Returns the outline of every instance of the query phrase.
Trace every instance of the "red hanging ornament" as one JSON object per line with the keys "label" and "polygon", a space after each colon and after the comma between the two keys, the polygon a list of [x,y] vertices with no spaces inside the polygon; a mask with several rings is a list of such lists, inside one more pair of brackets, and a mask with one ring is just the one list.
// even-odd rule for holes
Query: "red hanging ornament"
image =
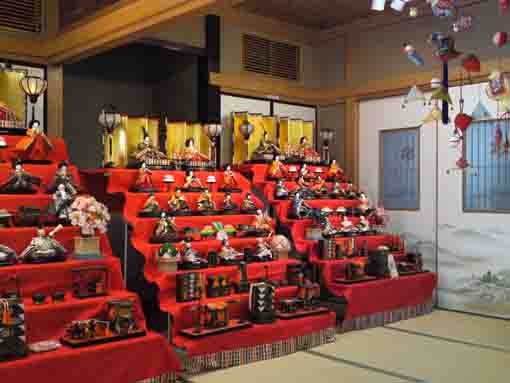
{"label": "red hanging ornament", "polygon": [[481,70],[481,65],[480,61],[477,56],[473,54],[468,54],[462,61],[462,65],[464,69],[469,73],[467,74],[474,73],[479,73]]}
{"label": "red hanging ornament", "polygon": [[510,0],[498,0],[499,6],[499,7],[501,14],[506,14],[508,10],[510,4]]}
{"label": "red hanging ornament", "polygon": [[468,161],[463,157],[462,157],[457,160],[456,164],[459,169],[465,169],[470,166],[469,165]]}
{"label": "red hanging ornament", "polygon": [[508,40],[508,36],[507,32],[498,32],[494,34],[493,39],[493,44],[498,47],[501,47],[506,44]]}
{"label": "red hanging ornament", "polygon": [[457,129],[463,134],[468,128],[471,123],[472,123],[473,119],[472,117],[466,114],[461,112],[456,116],[454,122],[456,130]]}

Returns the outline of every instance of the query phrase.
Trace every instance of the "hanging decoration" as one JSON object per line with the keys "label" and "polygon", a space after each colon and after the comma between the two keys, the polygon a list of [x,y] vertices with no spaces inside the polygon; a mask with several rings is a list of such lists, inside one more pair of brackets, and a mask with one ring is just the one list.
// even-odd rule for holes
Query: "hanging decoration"
{"label": "hanging decoration", "polygon": [[442,112],[440,108],[438,106],[435,102],[432,108],[426,117],[424,118],[423,123],[425,124],[433,122],[438,122],[441,120],[442,116]]}
{"label": "hanging decoration", "polygon": [[403,105],[402,103],[402,108],[405,108],[407,104],[420,101],[421,103],[422,101],[425,106],[426,104],[426,98],[424,94],[419,88],[417,85],[414,85],[409,91],[407,95],[404,98]]}
{"label": "hanging decoration", "polygon": [[455,45],[455,39],[440,32],[433,32],[429,37],[428,42],[436,47],[435,56],[443,62],[447,62],[451,60],[455,59],[462,54],[456,50]]}
{"label": "hanging decoration", "polygon": [[427,2],[431,4],[432,11],[434,15],[442,18],[447,17],[453,17],[457,11],[455,6],[456,0],[427,0]]}
{"label": "hanging decoration", "polygon": [[477,56],[473,54],[468,54],[470,55],[465,56],[462,61],[462,65],[463,69],[467,72],[469,80],[471,81],[471,74],[474,73],[479,73],[481,70],[481,65],[480,61]]}
{"label": "hanging decoration", "polygon": [[424,65],[424,61],[422,57],[418,54],[415,48],[410,44],[406,42],[406,43],[403,44],[403,48],[409,60],[415,64],[417,66],[422,66]]}
{"label": "hanging decoration", "polygon": [[492,119],[492,116],[486,107],[481,100],[479,100],[472,113],[473,114],[471,114],[474,120],[477,120]]}
{"label": "hanging decoration", "polygon": [[496,32],[493,36],[493,37],[492,41],[494,45],[500,48],[501,47],[508,43],[508,33],[506,32]]}
{"label": "hanging decoration", "polygon": [[444,86],[440,86],[436,91],[435,90],[431,96],[431,100],[435,100],[445,102],[450,105],[452,104],[452,100],[447,88],[444,87]]}
{"label": "hanging decoration", "polygon": [[471,29],[473,25],[473,20],[472,16],[466,16],[468,15],[464,16],[460,16],[457,20],[452,23],[452,31],[456,33],[463,32],[467,31]]}
{"label": "hanging decoration", "polygon": [[501,72],[497,70],[491,73],[488,78],[490,80],[486,86],[486,93],[489,98],[490,99],[497,102],[503,102],[507,103],[510,97],[510,86],[509,81],[506,75]]}
{"label": "hanging decoration", "polygon": [[507,13],[509,8],[510,2],[510,0],[498,0],[499,9],[501,14],[503,15]]}

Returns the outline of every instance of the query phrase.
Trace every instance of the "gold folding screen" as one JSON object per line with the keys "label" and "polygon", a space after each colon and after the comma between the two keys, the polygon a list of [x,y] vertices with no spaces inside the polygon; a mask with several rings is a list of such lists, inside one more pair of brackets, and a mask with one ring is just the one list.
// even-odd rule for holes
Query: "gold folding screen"
{"label": "gold folding screen", "polygon": [[[276,119],[272,116],[264,116],[260,114],[252,114],[244,112],[232,112],[234,138],[233,136],[233,163],[236,164],[241,163],[251,158],[253,152],[259,144],[265,131],[267,132],[270,139],[274,142],[276,142]],[[254,129],[247,143],[240,131],[240,127],[246,120],[253,125]]]}
{"label": "gold folding screen", "polygon": [[195,148],[201,153],[205,155],[209,155],[210,142],[209,138],[203,133],[202,125],[197,123],[191,124],[184,122],[167,122],[167,133],[166,148],[168,157],[172,157],[173,153],[181,153],[184,149],[186,140],[193,137],[195,144]]}
{"label": "gold folding screen", "polygon": [[279,144],[282,149],[286,147],[288,144],[293,145],[298,145],[301,137],[307,137],[309,146],[313,148],[314,146],[314,122],[310,121],[305,121],[298,119],[281,118],[279,122]]}
{"label": "gold folding screen", "polygon": [[[144,128],[146,129],[153,145],[158,148],[159,144],[159,118],[139,117],[130,117],[124,114],[121,118],[121,124],[114,132],[113,137],[112,160],[118,167],[125,167],[128,163],[130,154],[136,150],[138,144],[144,141]],[[108,146],[105,144],[105,161],[107,158],[107,154]]]}
{"label": "gold folding screen", "polygon": [[[21,127],[25,127],[26,119],[26,97],[20,86],[20,80],[24,77],[24,73],[13,71],[0,71],[0,106],[2,104],[14,113],[17,121],[19,121]],[[42,119],[42,116],[38,117]]]}

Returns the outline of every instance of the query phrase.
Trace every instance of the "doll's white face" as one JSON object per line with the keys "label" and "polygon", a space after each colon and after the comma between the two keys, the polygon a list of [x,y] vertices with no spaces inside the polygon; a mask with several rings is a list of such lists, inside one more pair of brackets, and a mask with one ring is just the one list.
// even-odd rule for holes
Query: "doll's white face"
{"label": "doll's white face", "polygon": [[279,161],[280,160],[280,156],[276,156],[275,159],[275,160]]}
{"label": "doll's white face", "polygon": [[59,192],[65,192],[65,186],[63,184],[59,184],[58,189]]}
{"label": "doll's white face", "polygon": [[258,216],[262,215],[262,212],[259,208],[257,211],[257,215],[260,215]]}
{"label": "doll's white face", "polygon": [[166,213],[162,212],[164,213],[161,213],[161,217],[162,219],[166,218]]}
{"label": "doll's white face", "polygon": [[40,237],[45,237],[45,230],[43,229],[38,229],[37,232],[37,236]]}
{"label": "doll's white face", "polygon": [[229,166],[227,166],[226,170],[229,171],[231,171],[231,167]]}
{"label": "doll's white face", "polygon": [[19,164],[15,166],[15,170],[17,171],[21,171],[22,170],[22,166]]}
{"label": "doll's white face", "polygon": [[151,143],[150,142],[150,137],[148,136],[147,135],[144,139],[144,143],[147,144]]}
{"label": "doll's white face", "polygon": [[193,176],[193,171],[190,171],[189,174],[189,176]]}
{"label": "doll's white face", "polygon": [[336,164],[336,160],[332,160],[332,163],[333,165]]}

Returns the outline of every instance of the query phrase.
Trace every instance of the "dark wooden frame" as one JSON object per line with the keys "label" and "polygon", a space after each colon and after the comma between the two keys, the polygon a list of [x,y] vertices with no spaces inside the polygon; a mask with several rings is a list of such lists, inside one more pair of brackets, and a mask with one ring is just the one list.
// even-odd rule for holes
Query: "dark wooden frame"
{"label": "dark wooden frame", "polygon": [[383,189],[384,170],[383,165],[383,139],[384,133],[398,132],[402,132],[417,131],[417,143],[416,147],[417,151],[417,191],[418,195],[417,200],[417,207],[412,209],[406,208],[391,208],[383,207],[387,210],[394,211],[404,211],[415,212],[420,210],[421,206],[421,135],[421,126],[403,128],[399,129],[395,129],[379,130],[379,163],[378,186],[379,190],[378,194],[379,202],[382,203],[383,201],[384,190]]}

